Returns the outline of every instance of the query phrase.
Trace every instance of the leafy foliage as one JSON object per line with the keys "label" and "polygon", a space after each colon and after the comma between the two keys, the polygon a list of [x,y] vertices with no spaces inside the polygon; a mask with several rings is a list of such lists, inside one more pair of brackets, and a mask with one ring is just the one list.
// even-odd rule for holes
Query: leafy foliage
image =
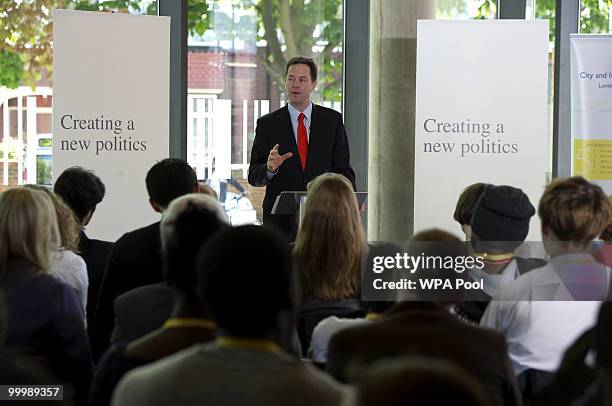
{"label": "leafy foliage", "polygon": [[[610,9],[612,6],[612,0],[581,0],[580,21],[580,33],[608,33],[610,30]],[[555,16],[556,0],[535,0],[536,6],[536,18],[543,19],[549,19],[550,23],[550,41],[554,42],[555,20]],[[486,11],[496,3],[496,0],[482,0],[479,10]]]}
{"label": "leafy foliage", "polygon": [[[156,1],[145,10],[141,10],[141,2],[136,0],[107,0],[103,1],[89,0],[0,0],[0,51],[19,55],[22,62],[21,67],[14,63],[6,65],[1,60],[5,59],[5,54],[0,54],[0,59],[2,78],[10,77],[12,81],[22,82],[33,87],[45,75],[50,79],[52,72],[52,37],[53,33],[52,22],[52,10],[57,8],[90,11],[98,11],[122,13],[139,13],[156,14]],[[190,24],[188,28],[193,32],[206,30],[208,21],[208,3],[202,0],[188,0],[188,11]]]}
{"label": "leafy foliage", "polygon": [[13,52],[4,49],[0,51],[0,86],[4,86],[10,88],[15,88],[19,86],[21,77],[21,73],[23,69],[23,64],[19,55]]}
{"label": "leafy foliage", "polygon": [[286,63],[291,57],[299,55],[312,57],[316,61],[320,71],[318,82],[318,88],[322,93],[323,99],[331,101],[339,101],[341,97],[341,54],[335,50],[342,45],[342,0],[312,0],[308,2],[303,0],[256,0],[251,3],[257,11],[261,36],[267,43],[267,54],[261,61],[274,84],[283,92],[284,86],[284,70]]}

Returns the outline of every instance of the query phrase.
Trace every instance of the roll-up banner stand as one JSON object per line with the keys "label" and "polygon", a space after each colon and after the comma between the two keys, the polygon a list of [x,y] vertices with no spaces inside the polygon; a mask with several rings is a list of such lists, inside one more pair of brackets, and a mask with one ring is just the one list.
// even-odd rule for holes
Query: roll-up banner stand
{"label": "roll-up banner stand", "polygon": [[572,34],[570,39],[571,47],[571,133],[573,145],[572,152],[572,174],[581,176],[600,185],[607,194],[612,194],[612,35],[596,35]]}
{"label": "roll-up banner stand", "polygon": [[[547,96],[548,82],[548,21],[516,20],[476,21],[447,21],[421,20],[417,27],[417,50],[414,215],[414,232],[437,226],[461,236],[460,226],[453,220],[454,207],[462,190],[473,183],[482,182],[522,188],[536,207],[544,189],[550,164]],[[536,215],[531,221],[528,240],[540,240],[539,222]]]}
{"label": "roll-up banner stand", "polygon": [[54,55],[53,146],[53,182],[67,167],[80,166],[92,170],[101,178],[106,187],[106,195],[86,229],[89,237],[113,241],[123,233],[159,220],[159,214],[154,212],[149,205],[145,182],[146,173],[156,161],[169,156],[169,57],[170,17],[162,17],[63,10],[54,10],[53,34]]}

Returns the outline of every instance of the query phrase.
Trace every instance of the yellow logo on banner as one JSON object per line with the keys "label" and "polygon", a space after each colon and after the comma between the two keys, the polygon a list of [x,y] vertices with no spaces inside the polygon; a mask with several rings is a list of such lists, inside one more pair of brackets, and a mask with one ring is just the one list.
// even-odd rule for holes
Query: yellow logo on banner
{"label": "yellow logo on banner", "polygon": [[594,140],[574,139],[574,160],[573,164],[574,168],[573,175],[582,176],[589,180],[612,180],[612,140]]}

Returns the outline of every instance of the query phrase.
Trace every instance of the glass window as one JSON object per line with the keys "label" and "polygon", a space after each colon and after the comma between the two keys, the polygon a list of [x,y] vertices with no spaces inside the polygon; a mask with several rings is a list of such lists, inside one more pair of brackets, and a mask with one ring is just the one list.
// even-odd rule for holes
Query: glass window
{"label": "glass window", "polygon": [[[53,86],[50,73],[53,67],[52,30],[52,9],[47,5],[51,2],[29,1],[0,2],[0,36],[4,44],[0,48],[0,191],[9,186],[27,183],[50,184],[52,165],[52,125],[51,121]],[[62,3],[62,7],[88,11],[108,11],[135,14],[156,14],[156,0],[69,0]]]}
{"label": "glass window", "polygon": [[436,5],[436,19],[495,19],[497,12],[497,0],[437,0]]}
{"label": "glass window", "polygon": [[[312,57],[318,66],[318,82],[312,97],[314,102],[341,111],[342,99],[342,80],[343,0],[329,0],[298,2],[271,0],[208,0],[197,8],[190,3],[189,21],[188,90],[193,109],[190,114],[202,121],[201,125],[189,120],[191,128],[188,136],[199,140],[189,139],[187,145],[199,151],[188,151],[189,163],[195,167],[200,178],[211,178],[212,185],[229,180],[227,192],[241,193],[231,178],[248,190],[251,203],[261,218],[262,189],[250,189],[246,180],[252,143],[258,118],[284,105],[286,98],[284,91],[284,71],[286,62],[293,56],[301,55]],[[202,107],[196,105],[196,99],[201,100]]]}
{"label": "glass window", "polygon": [[611,33],[611,24],[612,20],[610,17],[612,1],[606,0],[582,0],[580,10],[580,33]]}

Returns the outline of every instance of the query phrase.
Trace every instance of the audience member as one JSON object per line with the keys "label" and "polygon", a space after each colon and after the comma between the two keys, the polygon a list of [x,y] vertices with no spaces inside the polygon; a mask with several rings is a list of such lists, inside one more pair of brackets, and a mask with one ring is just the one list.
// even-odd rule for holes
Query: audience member
{"label": "audience member", "polygon": [[359,303],[360,279],[361,264],[366,251],[366,241],[357,203],[350,180],[341,175],[330,172],[316,177],[308,186],[308,194],[301,223],[294,248],[294,255],[302,284],[304,297],[298,315],[297,329],[303,349],[308,350],[313,329],[319,321],[329,316],[358,317],[363,316]]}
{"label": "audience member", "polygon": [[54,191],[73,211],[81,227],[77,252],[81,255],[86,263],[89,283],[86,308],[87,328],[92,348],[98,348],[95,317],[97,299],[107,261],[113,244],[107,241],[89,238],[85,232],[85,228],[90,222],[98,204],[103,200],[105,193],[105,187],[100,178],[91,171],[75,166],[64,170],[57,179],[54,185]]}
{"label": "audience member", "polygon": [[[120,237],[114,245],[110,255],[101,288],[96,314],[99,346],[96,351],[99,356],[108,347],[114,324],[114,301],[121,294],[138,287],[149,284],[158,283],[163,281],[160,242],[159,221],[147,226],[127,233]],[[199,185],[194,171],[186,162],[178,159],[164,159],[153,166],[146,175],[146,186],[151,207],[157,212],[162,213],[172,200],[183,195],[194,192],[199,192]]]}
{"label": "audience member", "polygon": [[[41,365],[21,356],[5,346],[6,332],[6,321],[7,315],[4,295],[0,292],[0,382],[5,385],[54,385],[63,384],[63,400],[54,402],[57,404],[66,405],[72,405],[74,400],[74,395],[72,385],[60,381],[49,371]],[[22,404],[22,400],[3,400],[1,405],[18,405]],[[38,405],[44,406],[48,402],[44,400],[37,401],[29,401],[28,405]]]}
{"label": "audience member", "polygon": [[467,300],[460,303],[454,309],[460,317],[478,324],[491,298],[496,295],[501,288],[515,280],[520,275],[532,269],[543,266],[547,263],[543,259],[531,258],[523,258],[515,254],[515,250],[523,243],[528,234],[530,220],[535,214],[535,210],[528,197],[522,190],[509,186],[489,186],[484,190],[473,211],[473,216],[471,222],[471,243],[476,256],[483,257],[484,267],[480,269],[475,267],[469,270],[471,278],[475,281],[483,281],[483,290],[467,290]]}
{"label": "audience member", "polygon": [[487,188],[492,186],[491,184],[483,183],[476,183],[469,186],[463,190],[457,202],[453,216],[454,220],[459,223],[467,241],[471,241],[472,230],[471,223],[475,207],[482,194]]}
{"label": "audience member", "polygon": [[[77,255],[78,249],[80,228],[72,211],[63,201],[60,197],[45,187],[36,185],[25,185],[29,188],[39,190],[47,194],[53,203],[55,209],[60,237],[60,246],[58,250],[53,253],[49,274],[70,286],[75,290],[82,304],[83,310],[85,315],[87,305],[88,289],[89,283],[86,264],[82,257]],[[85,325],[87,321],[85,318]]]}
{"label": "audience member", "polygon": [[[114,388],[119,380],[128,370],[154,361],[179,351],[196,343],[213,340],[213,323],[200,304],[195,292],[196,280],[195,263],[199,248],[206,239],[226,224],[225,213],[217,201],[211,197],[198,194],[189,194],[173,200],[164,213],[160,227],[165,278],[169,288],[173,289],[175,299],[166,310],[167,301],[163,292],[160,301],[158,288],[148,289],[151,285],[139,288],[136,295],[129,296],[133,291],[124,294],[126,304],[131,304],[122,308],[116,307],[117,321],[121,320],[123,309],[132,309],[122,326],[129,328],[131,323],[144,324],[140,320],[148,320],[149,334],[128,344],[124,343],[113,345],[101,359],[92,384],[91,405],[108,405]],[[167,321],[157,324],[160,313],[170,317]]]}
{"label": "audience member", "polygon": [[585,331],[595,324],[598,310],[607,290],[608,270],[603,264],[598,263],[588,251],[592,240],[600,234],[606,225],[610,216],[610,205],[601,188],[580,177],[555,180],[546,189],[540,201],[538,211],[541,220],[542,236],[545,248],[551,259],[550,263],[543,267],[530,271],[503,288],[487,308],[481,321],[481,325],[497,329],[505,334],[514,371],[518,376],[526,403],[536,396],[558,368],[564,351]]}
{"label": "audience member", "polygon": [[[172,356],[128,373],[120,383],[113,397],[113,406],[131,405],[245,405],[338,405],[345,391],[338,384],[317,369],[291,357],[282,350],[280,345],[293,323],[295,300],[291,255],[283,237],[273,230],[255,226],[243,226],[227,229],[216,234],[202,246],[198,263],[198,291],[204,304],[215,320],[220,335],[214,343],[197,345]],[[240,247],[241,255],[236,256],[236,247]]]}
{"label": "audience member", "polygon": [[442,405],[465,406],[484,406],[488,404],[485,390],[479,382],[470,374],[451,363],[442,360],[414,357],[397,360],[383,360],[373,365],[361,376],[351,401],[347,402],[347,406],[388,406],[411,405]]}
{"label": "audience member", "polygon": [[[172,260],[169,254],[176,255],[172,249],[189,258],[188,254],[194,256],[203,240],[219,227],[218,224],[227,222],[227,218],[221,206],[213,199],[205,198],[201,199],[195,198],[192,193],[175,199],[164,213],[161,224],[162,240],[162,258],[166,263],[164,282],[147,285],[131,290],[119,296],[114,302],[115,318],[115,326],[111,339],[111,343],[118,343],[131,341],[144,336],[161,327],[171,315],[175,301],[172,286],[173,275],[168,268],[168,261]],[[195,225],[183,225],[184,230],[180,230],[181,234],[176,239],[190,232],[191,242],[185,244],[181,251],[178,247],[170,247],[165,249],[169,252],[164,253],[163,233],[168,227],[165,223],[178,215],[187,216],[182,212],[187,209],[186,204],[197,205],[198,210],[210,212],[209,218],[194,218]],[[189,252],[189,247],[199,241],[193,253]],[[185,271],[189,271],[194,265],[186,266]],[[175,257],[173,261],[176,265],[177,261]]]}
{"label": "audience member", "polygon": [[[377,322],[342,330],[331,338],[328,357],[327,370],[342,382],[352,381],[363,366],[385,358],[404,356],[415,356],[437,358],[452,362],[475,376],[486,387],[489,405],[519,404],[519,396],[509,363],[503,336],[496,332],[468,324],[450,314],[449,308],[461,295],[453,290],[451,295],[440,295],[436,301],[422,301],[436,299],[436,295],[431,292],[413,292],[412,301],[401,302],[387,312]],[[411,244],[408,249],[408,255],[457,259],[465,254],[465,247],[457,237],[440,230],[431,230],[415,234],[413,241],[427,244]],[[442,268],[434,262],[431,268],[426,269],[427,274],[413,273],[413,279],[419,277],[454,281],[460,277],[456,271]]]}
{"label": "audience member", "polygon": [[[307,355],[314,363],[322,367],[327,361],[329,342],[332,336],[338,332],[347,328],[374,321],[381,317],[382,313],[388,310],[394,303],[393,301],[361,301],[361,307],[366,317],[347,318],[345,317],[330,316],[320,321],[313,330],[312,337]],[[380,256],[394,256],[403,251],[400,247],[390,243],[384,243],[371,246],[368,252],[365,267],[364,269],[372,269],[374,258]]]}
{"label": "audience member", "polygon": [[92,370],[91,354],[84,326],[84,314],[75,291],[69,286],[48,275],[52,253],[60,247],[60,236],[55,212],[52,202],[44,192],[18,186],[0,194],[0,278],[0,288],[5,292],[7,312],[6,342],[7,346],[46,366],[62,380],[74,385],[77,392],[78,404],[85,404]]}

